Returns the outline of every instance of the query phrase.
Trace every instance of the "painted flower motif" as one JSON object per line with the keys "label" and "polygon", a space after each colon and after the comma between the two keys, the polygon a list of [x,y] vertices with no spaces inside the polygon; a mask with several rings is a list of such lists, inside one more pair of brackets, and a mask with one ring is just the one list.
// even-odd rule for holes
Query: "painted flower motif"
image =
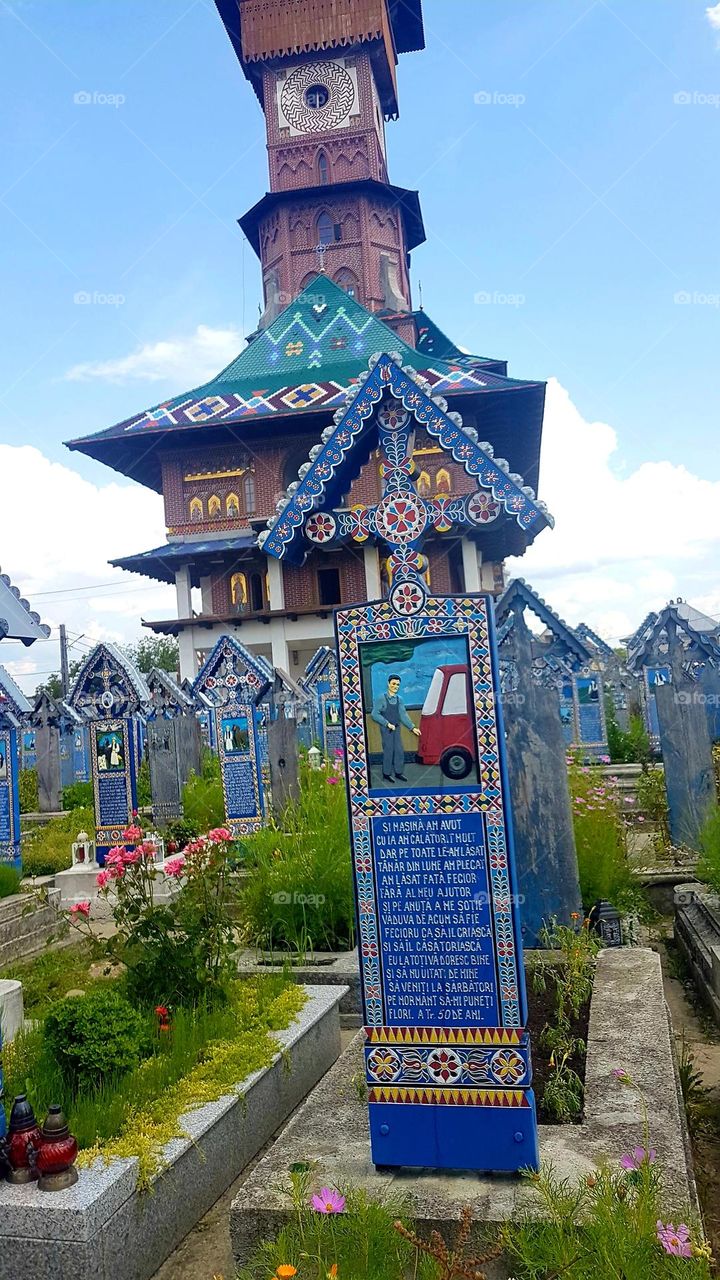
{"label": "painted flower motif", "polygon": [[328,1215],[341,1214],[345,1211],[346,1203],[346,1199],[336,1190],[325,1187],[318,1193],[312,1196],[311,1201],[311,1206],[316,1212]]}
{"label": "painted flower motif", "polygon": [[663,1225],[662,1220],[657,1220],[657,1238],[667,1254],[680,1257],[692,1257],[689,1228],[684,1224],[679,1224],[676,1230],[673,1224]]}
{"label": "painted flower motif", "polygon": [[640,1170],[644,1164],[651,1164],[655,1162],[656,1158],[656,1150],[652,1149],[646,1150],[642,1147],[635,1147],[633,1151],[622,1156],[620,1160],[621,1167],[627,1172],[636,1172]]}
{"label": "painted flower motif", "polygon": [[70,909],[70,914],[72,915],[88,917],[90,916],[91,906],[90,901],[81,901],[72,905]]}
{"label": "painted flower motif", "polygon": [[172,877],[180,877],[184,872],[186,864],[186,858],[182,855],[165,860],[164,867],[165,874]]}

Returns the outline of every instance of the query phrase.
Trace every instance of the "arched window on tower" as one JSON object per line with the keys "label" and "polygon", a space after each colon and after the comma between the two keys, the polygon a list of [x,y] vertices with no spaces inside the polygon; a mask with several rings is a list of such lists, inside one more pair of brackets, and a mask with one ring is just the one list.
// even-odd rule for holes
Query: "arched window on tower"
{"label": "arched window on tower", "polygon": [[327,156],[324,151],[320,151],[318,157],[317,163],[318,169],[318,177],[320,185],[328,185],[330,180],[329,165]]}
{"label": "arched window on tower", "polygon": [[256,508],[256,502],[255,479],[253,471],[249,471],[246,475],[243,482],[243,489],[245,512],[246,515],[254,515]]}
{"label": "arched window on tower", "polygon": [[222,506],[220,498],[216,495],[212,495],[208,501],[208,514],[209,518],[214,519],[220,518],[222,511]]}
{"label": "arched window on tower", "polygon": [[436,490],[438,494],[444,494],[449,495],[451,491],[451,480],[449,472],[444,468],[437,471],[436,482]]}
{"label": "arched window on tower", "polygon": [[359,283],[357,278],[351,270],[344,268],[335,275],[335,283],[348,294],[351,298],[357,298],[359,293]]}
{"label": "arched window on tower", "polygon": [[198,497],[191,498],[190,507],[190,520],[194,523],[203,521],[204,517],[204,511],[202,499]]}
{"label": "arched window on tower", "polygon": [[427,496],[431,494],[431,483],[429,474],[425,471],[421,471],[417,480],[417,493],[422,496]]}
{"label": "arched window on tower", "polygon": [[327,212],[322,212],[318,218],[317,223],[318,244],[327,246],[333,242],[335,238],[334,231],[334,225],[330,217]]}

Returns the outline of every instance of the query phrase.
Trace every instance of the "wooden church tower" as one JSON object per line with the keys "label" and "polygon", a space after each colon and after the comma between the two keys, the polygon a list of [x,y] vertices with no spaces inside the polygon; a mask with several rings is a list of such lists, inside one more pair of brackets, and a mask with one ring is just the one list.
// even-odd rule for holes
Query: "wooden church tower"
{"label": "wooden church tower", "polygon": [[425,239],[417,193],[392,186],[388,177],[385,124],[398,116],[396,65],[400,53],[425,47],[420,0],[216,0],[241,64],[259,99],[266,118],[270,190],[240,221],[262,263],[265,301],[262,325],[269,323],[315,277],[319,268],[371,311],[410,312],[409,252]]}

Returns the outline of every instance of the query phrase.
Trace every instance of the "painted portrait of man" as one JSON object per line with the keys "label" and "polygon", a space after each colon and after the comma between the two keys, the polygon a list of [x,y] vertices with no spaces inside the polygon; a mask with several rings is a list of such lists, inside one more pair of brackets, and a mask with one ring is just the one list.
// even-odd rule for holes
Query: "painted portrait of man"
{"label": "painted portrait of man", "polygon": [[420,738],[420,732],[411,719],[401,695],[402,677],[394,673],[389,676],[385,692],[374,699],[371,715],[372,720],[380,727],[383,755],[383,779],[391,783],[395,781],[408,782],[405,772],[405,747],[403,739],[403,729],[413,734],[415,738]]}

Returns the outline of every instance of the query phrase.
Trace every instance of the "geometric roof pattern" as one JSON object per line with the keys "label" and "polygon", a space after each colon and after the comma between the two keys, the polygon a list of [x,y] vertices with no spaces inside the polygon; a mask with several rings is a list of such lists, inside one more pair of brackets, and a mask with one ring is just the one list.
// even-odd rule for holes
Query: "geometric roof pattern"
{"label": "geometric roof pattern", "polygon": [[70,706],[86,720],[108,719],[120,716],[127,717],[147,712],[150,702],[150,692],[143,676],[129,658],[117,646],[103,641],[95,647],[83,662],[74,680],[68,699]]}
{"label": "geometric roof pattern", "polygon": [[336,409],[334,423],[322,432],[322,443],[311,448],[309,461],[300,468],[297,481],[288,487],[288,497],[278,503],[277,513],[257,541],[264,553],[301,563],[304,556],[304,530],[310,514],[336,505],[365,465],[377,443],[377,423],[375,413],[385,391],[389,391],[452,459],[463,464],[468,474],[476,478],[478,487],[487,490],[505,513],[517,523],[529,541],[554,521],[522,476],[511,472],[507,461],[495,457],[492,446],[486,441],[479,442],[476,429],[464,426],[460,414],[448,411],[447,401],[410,365],[404,365],[402,352],[374,353],[369,362],[370,370],[346,396],[344,407]]}
{"label": "geometric roof pattern", "polygon": [[659,614],[651,613],[628,643],[628,666],[631,671],[640,672],[643,667],[666,660],[666,649],[661,639],[668,627],[685,637],[687,644],[685,648],[686,656],[689,649],[716,666],[720,666],[720,623],[681,600],[669,602]]}
{"label": "geometric roof pattern", "polygon": [[113,441],[129,442],[158,433],[174,435],[193,429],[234,424],[277,415],[291,415],[342,407],[349,388],[355,387],[371,356],[380,350],[398,350],[401,364],[422,374],[438,396],[465,393],[494,395],[499,392],[536,391],[540,415],[545,384],[509,378],[486,367],[489,362],[471,356],[455,357],[445,360],[409,346],[377,316],[366,309],[323,273],[314,278],[296,299],[223,370],[203,385],[156,405],[105,430],[68,442],[69,447],[102,458],[102,443]]}
{"label": "geometric roof pattern", "polygon": [[[511,581],[497,601],[495,608],[496,623],[500,626],[519,610],[529,609],[547,629],[559,644],[563,656],[570,658],[574,663],[587,664],[593,659],[593,652],[578,635],[529,585],[525,580],[518,578]],[[559,654],[553,655],[557,659]]]}
{"label": "geometric roof pattern", "polygon": [[51,628],[40,621],[40,616],[31,610],[30,604],[20,594],[7,575],[0,573],[0,639],[6,638],[19,640],[26,646],[33,644],[36,640],[46,638],[50,635]]}
{"label": "geometric roof pattern", "polygon": [[5,667],[0,665],[0,717],[6,715],[18,725],[29,716],[32,709],[30,703]]}

